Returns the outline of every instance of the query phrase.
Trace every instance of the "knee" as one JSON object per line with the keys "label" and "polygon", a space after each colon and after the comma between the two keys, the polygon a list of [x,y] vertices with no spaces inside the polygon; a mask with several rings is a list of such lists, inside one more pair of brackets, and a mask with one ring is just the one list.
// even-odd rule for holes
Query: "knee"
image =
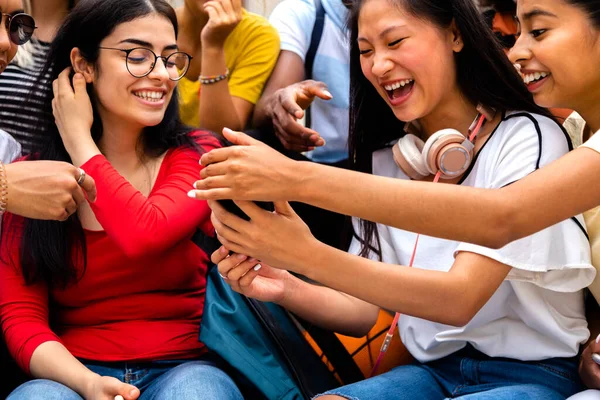
{"label": "knee", "polygon": [[54,381],[42,379],[35,379],[27,382],[19,386],[8,396],[7,400],[80,400],[83,398],[66,386]]}
{"label": "knee", "polygon": [[216,399],[231,400],[244,400],[234,381],[222,370],[212,365],[201,362],[197,362],[193,361],[180,365],[169,372],[162,383],[159,391],[169,396],[165,397],[160,395],[156,398],[175,398],[181,400],[189,400],[201,398],[208,400]]}

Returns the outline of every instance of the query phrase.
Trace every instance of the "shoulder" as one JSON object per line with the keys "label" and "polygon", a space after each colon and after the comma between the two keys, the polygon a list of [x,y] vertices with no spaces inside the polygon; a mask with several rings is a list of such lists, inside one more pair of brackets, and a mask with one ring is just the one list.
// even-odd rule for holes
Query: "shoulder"
{"label": "shoulder", "polygon": [[[276,25],[279,22],[309,22],[311,27],[316,18],[316,9],[312,0],[283,0],[274,8],[269,18],[270,22]],[[304,28],[308,30],[308,27]]]}
{"label": "shoulder", "polygon": [[277,31],[267,19],[259,15],[243,10],[243,16],[235,30],[234,33],[242,36],[245,40],[254,39],[261,37],[268,38],[266,39],[278,38],[278,34]]}

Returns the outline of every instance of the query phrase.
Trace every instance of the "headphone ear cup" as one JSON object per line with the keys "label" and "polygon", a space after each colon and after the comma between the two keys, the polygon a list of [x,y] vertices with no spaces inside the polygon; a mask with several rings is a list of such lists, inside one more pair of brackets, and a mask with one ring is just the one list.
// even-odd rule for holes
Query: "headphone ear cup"
{"label": "headphone ear cup", "polygon": [[422,149],[423,151],[424,142],[416,136],[412,134],[407,134],[398,141],[392,148],[394,159],[399,168],[408,176],[413,179],[421,179],[429,175],[429,172],[423,162]]}
{"label": "headphone ear cup", "polygon": [[438,170],[442,172],[441,177],[445,179],[452,179],[464,173],[469,166],[471,162],[473,151],[473,147],[469,141],[459,132],[453,129],[445,129],[437,132],[429,138],[423,149],[423,160],[429,171],[433,174],[437,174]]}

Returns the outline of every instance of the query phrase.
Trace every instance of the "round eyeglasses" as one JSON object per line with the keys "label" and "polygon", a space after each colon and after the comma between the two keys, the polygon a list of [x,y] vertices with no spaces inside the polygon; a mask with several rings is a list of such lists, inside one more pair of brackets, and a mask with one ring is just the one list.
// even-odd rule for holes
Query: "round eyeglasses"
{"label": "round eyeglasses", "polygon": [[107,47],[100,47],[100,49],[123,51],[126,55],[126,65],[127,69],[131,75],[137,78],[141,78],[150,74],[155,68],[158,59],[162,60],[168,73],[170,80],[177,81],[184,77],[189,68],[192,56],[184,52],[175,52],[166,57],[156,55],[153,51],[147,48],[141,48],[123,49]]}
{"label": "round eyeglasses", "polygon": [[5,13],[1,13],[2,17],[6,17],[5,22],[5,27],[7,30],[11,42],[17,45],[22,45],[28,42],[31,38],[36,28],[33,17],[25,13],[18,13],[13,15]]}

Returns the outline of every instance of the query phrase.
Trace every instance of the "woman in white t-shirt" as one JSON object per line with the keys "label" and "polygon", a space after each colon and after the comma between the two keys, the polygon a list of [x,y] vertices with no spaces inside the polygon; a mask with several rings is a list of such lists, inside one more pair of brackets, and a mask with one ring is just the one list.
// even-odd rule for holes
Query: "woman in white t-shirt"
{"label": "woman in white t-shirt", "polygon": [[[399,324],[402,341],[418,362],[323,395],[322,399],[363,399],[524,398],[563,399],[581,389],[576,371],[579,346],[590,336],[584,314],[583,291],[596,274],[590,263],[589,245],[580,217],[562,222],[499,250],[429,237],[421,237],[413,268],[409,268],[416,234],[364,220],[355,220],[355,237],[348,254],[318,243],[286,202],[275,202],[276,213],[269,213],[246,201],[238,204],[251,219],[247,222],[226,212],[217,202],[211,202],[214,225],[224,246],[212,256],[220,272],[235,290],[262,300],[276,302],[318,325],[348,334],[363,335],[374,325],[380,307],[402,313]],[[482,22],[470,0],[454,0],[432,4],[418,0],[362,0],[355,4],[351,21],[351,109],[350,152],[356,170],[382,177],[390,177],[400,182],[413,178],[430,182],[436,170],[443,165],[446,174],[445,183],[482,188],[503,188],[567,153],[571,146],[563,130],[541,109],[535,105],[514,70]],[[394,146],[409,121],[417,121],[407,129],[425,141],[443,128],[453,128],[466,135],[473,120],[481,122],[477,103],[496,109],[495,113],[479,109],[489,120],[478,132],[474,144],[474,159],[464,174],[452,175],[451,159],[464,153],[458,152],[428,158],[439,163],[425,166],[413,160],[411,170],[409,143],[403,137],[401,147]],[[209,170],[224,172],[218,162],[224,152],[215,151],[204,158]],[[284,270],[294,271],[324,285],[320,287],[297,279]],[[392,214],[404,206],[400,199],[384,212]],[[457,146],[468,146],[462,136]],[[252,257],[228,254],[229,250]],[[426,213],[440,212],[433,206]],[[460,206],[449,213],[462,213]]]}

